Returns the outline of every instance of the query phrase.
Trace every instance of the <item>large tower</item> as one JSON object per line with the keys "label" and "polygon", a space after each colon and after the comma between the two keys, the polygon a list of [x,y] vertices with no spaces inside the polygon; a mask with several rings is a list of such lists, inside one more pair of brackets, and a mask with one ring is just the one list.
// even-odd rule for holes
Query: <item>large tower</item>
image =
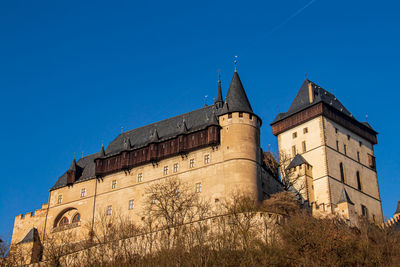
{"label": "large tower", "polygon": [[[345,108],[335,96],[314,83],[306,79],[302,85],[288,111],[283,113],[279,113],[271,125],[273,129],[273,134],[278,137],[278,145],[280,153],[284,153],[297,162],[296,155],[301,155],[306,164],[291,164],[291,174],[294,178],[299,177],[302,168],[311,169],[310,175],[313,179],[304,179],[304,183],[295,183],[296,188],[309,189],[306,193],[301,191],[301,195],[313,208],[313,212],[318,215],[337,213],[348,219],[353,220],[359,215],[367,217],[379,224],[383,219],[373,146],[377,144],[377,132],[366,122],[360,122]],[[313,196],[309,196],[309,192],[313,192]]]}

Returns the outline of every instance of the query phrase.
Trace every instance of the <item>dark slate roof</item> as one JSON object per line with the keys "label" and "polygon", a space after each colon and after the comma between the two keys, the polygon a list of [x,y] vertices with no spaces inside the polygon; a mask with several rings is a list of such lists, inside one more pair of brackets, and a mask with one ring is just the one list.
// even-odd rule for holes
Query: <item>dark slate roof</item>
{"label": "dark slate roof", "polygon": [[[298,112],[306,108],[316,104],[322,102],[332,107],[346,115],[355,119],[353,116],[336,97],[336,96],[329,92],[324,89],[318,85],[307,79],[306,78],[292,103],[287,112],[279,113],[272,123],[273,124]],[[310,82],[313,90],[314,100],[311,104],[309,101],[309,91],[308,86]],[[366,121],[361,123],[373,130],[373,129]]]}
{"label": "dark slate roof", "polygon": [[398,201],[396,210],[394,214],[400,214],[400,201]]}
{"label": "dark slate roof", "polygon": [[350,204],[354,205],[354,204],[351,200],[347,192],[343,186],[343,189],[340,196],[339,200],[337,204],[346,202]]}
{"label": "dark slate roof", "polygon": [[39,240],[39,235],[37,229],[33,227],[24,238],[20,243],[19,241],[19,244],[24,243],[39,241],[40,239]]}
{"label": "dark slate roof", "polygon": [[187,113],[170,118],[129,131],[120,134],[116,139],[112,141],[106,149],[106,156],[114,155],[122,151],[125,138],[129,138],[131,144],[131,148],[138,148],[143,147],[152,142],[164,141],[173,138],[182,133],[189,133],[206,128],[211,125],[215,125],[215,116],[218,112],[214,105],[210,105]]}
{"label": "dark slate roof", "polygon": [[221,85],[221,81],[219,76],[218,84],[217,99],[216,97],[215,103],[217,106],[218,107],[222,107],[223,103],[223,99]]}
{"label": "dark slate roof", "polygon": [[[79,182],[89,180],[93,178],[95,178],[95,164],[94,159],[100,157],[102,152],[98,152],[84,157],[80,159],[76,163],[76,178],[75,182]],[[67,172],[65,172],[57,181],[54,186],[49,191],[54,190],[63,187],[67,185]]]}
{"label": "dark slate roof", "polygon": [[238,73],[235,71],[229,87],[229,88],[222,111],[221,115],[230,112],[245,112],[253,114],[253,111],[244,89]]}
{"label": "dark slate roof", "polygon": [[76,171],[77,170],[75,156],[70,166],[69,171]]}
{"label": "dark slate roof", "polygon": [[303,164],[306,164],[312,166],[299,154],[297,154],[290,163],[287,168],[289,169],[294,168]]}

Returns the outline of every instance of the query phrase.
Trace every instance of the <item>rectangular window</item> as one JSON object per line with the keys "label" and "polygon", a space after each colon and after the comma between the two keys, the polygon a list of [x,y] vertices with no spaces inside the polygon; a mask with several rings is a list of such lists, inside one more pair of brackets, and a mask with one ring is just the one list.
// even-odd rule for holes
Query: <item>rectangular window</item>
{"label": "rectangular window", "polygon": [[137,179],[138,182],[142,182],[142,173],[139,173]]}
{"label": "rectangular window", "polygon": [[209,154],[208,154],[204,156],[204,164],[209,164],[210,162],[210,158]]}
{"label": "rectangular window", "polygon": [[336,148],[339,153],[339,141],[336,141]]}
{"label": "rectangular window", "polygon": [[308,132],[308,128],[307,127],[303,129],[303,134],[309,133]]}
{"label": "rectangular window", "polygon": [[110,204],[108,207],[107,205],[106,215],[112,215],[112,207]]}
{"label": "rectangular window", "polygon": [[249,116],[250,121],[251,120],[253,119],[253,115],[251,113]]}
{"label": "rectangular window", "polygon": [[307,152],[306,151],[306,141],[303,141],[302,144],[303,153]]}
{"label": "rectangular window", "polygon": [[341,182],[345,183],[345,176],[343,163],[340,163],[339,168],[340,168],[340,172]]}
{"label": "rectangular window", "polygon": [[295,133],[292,133],[292,138],[294,138],[292,139],[297,138],[297,132],[293,132]]}
{"label": "rectangular window", "polygon": [[195,165],[194,160],[194,159],[190,159],[190,168],[194,168],[194,163]]}
{"label": "rectangular window", "polygon": [[338,129],[336,127],[335,129],[335,133],[337,134],[338,133]]}
{"label": "rectangular window", "polygon": [[357,155],[357,161],[360,162],[360,152],[358,150]]}
{"label": "rectangular window", "polygon": [[168,166],[164,166],[163,170],[163,174],[166,175],[168,175]]}
{"label": "rectangular window", "polygon": [[362,190],[361,181],[360,174],[358,170],[356,173],[357,186],[358,190],[362,191],[360,190]]}
{"label": "rectangular window", "polygon": [[350,140],[351,138],[351,136],[349,135],[347,135],[347,139]]}
{"label": "rectangular window", "polygon": [[243,112],[239,112],[239,118],[243,118]]}
{"label": "rectangular window", "polygon": [[294,144],[292,147],[292,156],[294,157],[296,154],[296,147]]}
{"label": "rectangular window", "polygon": [[368,208],[365,206],[361,204],[362,217],[363,216],[368,217]]}
{"label": "rectangular window", "polygon": [[200,193],[201,191],[201,183],[196,183],[196,193]]}
{"label": "rectangular window", "polygon": [[129,200],[129,210],[132,210],[134,207],[134,200]]}
{"label": "rectangular window", "polygon": [[347,155],[347,145],[344,144],[344,154]]}
{"label": "rectangular window", "polygon": [[368,155],[368,161],[369,167],[375,170],[376,168],[376,164],[375,157],[369,154]]}
{"label": "rectangular window", "polygon": [[60,204],[62,203],[62,195],[59,195],[58,198],[57,203]]}
{"label": "rectangular window", "polygon": [[361,148],[362,144],[362,141],[359,141],[359,145]]}
{"label": "rectangular window", "polygon": [[232,119],[232,113],[228,113],[228,119]]}
{"label": "rectangular window", "polygon": [[173,171],[174,173],[178,172],[178,163],[175,163],[173,167]]}
{"label": "rectangular window", "polygon": [[112,182],[112,189],[115,189],[116,187],[117,182],[118,181],[114,180]]}
{"label": "rectangular window", "polygon": [[84,188],[82,188],[81,191],[81,197],[85,197],[86,193],[86,189]]}

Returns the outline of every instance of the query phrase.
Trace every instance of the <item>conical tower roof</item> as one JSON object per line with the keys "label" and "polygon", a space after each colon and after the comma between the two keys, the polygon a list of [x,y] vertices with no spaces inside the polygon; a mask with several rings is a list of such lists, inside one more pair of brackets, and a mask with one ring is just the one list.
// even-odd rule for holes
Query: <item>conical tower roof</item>
{"label": "conical tower roof", "polygon": [[218,86],[217,97],[215,102],[215,106],[218,108],[222,108],[223,106],[224,101],[223,101],[221,85],[220,75],[219,73]]}
{"label": "conical tower roof", "polygon": [[100,152],[100,157],[106,156],[105,155],[104,145],[102,144]]}
{"label": "conical tower roof", "polygon": [[75,173],[77,168],[76,164],[75,155],[69,169],[67,170],[70,171],[75,171]]}
{"label": "conical tower roof", "polygon": [[343,189],[341,195],[339,199],[338,204],[347,202],[348,203],[354,205],[354,204],[351,200],[347,192],[343,186]]}
{"label": "conical tower roof", "polygon": [[400,214],[400,201],[398,201],[396,210],[394,214]]}
{"label": "conical tower roof", "polygon": [[229,88],[225,101],[221,115],[230,112],[242,112],[253,113],[251,106],[243,86],[237,71],[235,71],[229,87]]}

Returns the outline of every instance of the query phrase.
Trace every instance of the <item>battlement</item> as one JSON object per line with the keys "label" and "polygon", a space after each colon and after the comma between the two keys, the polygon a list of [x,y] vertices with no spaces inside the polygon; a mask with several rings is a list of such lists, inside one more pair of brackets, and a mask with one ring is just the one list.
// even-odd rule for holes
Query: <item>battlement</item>
{"label": "battlement", "polygon": [[48,203],[44,203],[43,205],[42,203],[42,208],[34,211],[28,212],[24,214],[20,214],[15,217],[15,221],[20,220],[24,220],[29,219],[36,216],[40,216],[46,213],[46,212],[48,208]]}
{"label": "battlement", "polygon": [[392,228],[396,227],[400,228],[400,214],[396,215],[381,225],[382,228]]}

